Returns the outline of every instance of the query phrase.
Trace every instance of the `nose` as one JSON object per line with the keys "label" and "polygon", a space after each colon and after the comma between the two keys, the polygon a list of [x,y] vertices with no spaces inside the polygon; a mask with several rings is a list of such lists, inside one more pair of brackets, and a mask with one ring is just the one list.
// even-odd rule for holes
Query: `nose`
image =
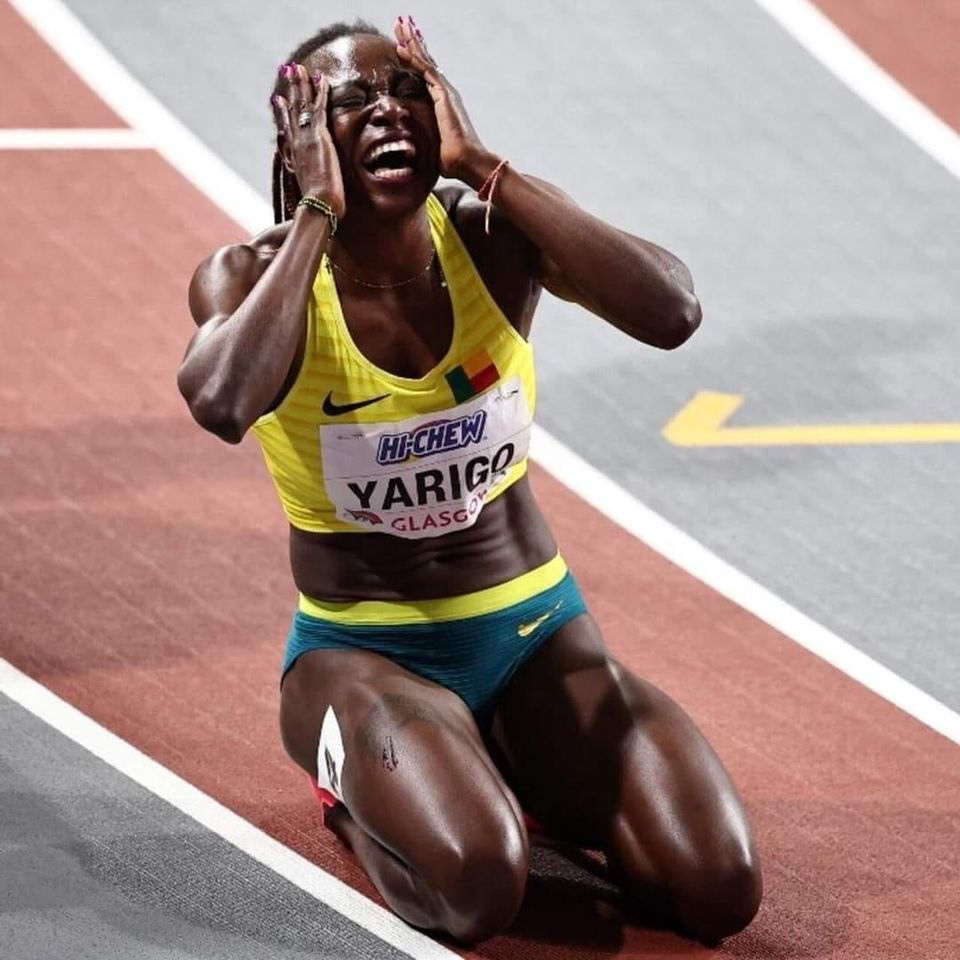
{"label": "nose", "polygon": [[409,116],[409,110],[402,100],[385,91],[381,91],[377,95],[371,117],[371,122],[377,125],[390,126]]}

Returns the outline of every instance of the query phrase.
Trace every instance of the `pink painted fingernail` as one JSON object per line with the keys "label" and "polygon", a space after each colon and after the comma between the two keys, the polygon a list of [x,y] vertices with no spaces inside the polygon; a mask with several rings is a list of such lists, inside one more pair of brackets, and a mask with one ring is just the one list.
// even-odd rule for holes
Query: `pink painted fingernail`
{"label": "pink painted fingernail", "polygon": [[423,36],[422,32],[418,29],[416,29],[416,34],[418,39],[423,40]]}
{"label": "pink painted fingernail", "polygon": [[404,18],[402,15],[398,15],[397,20],[401,25],[404,23]]}

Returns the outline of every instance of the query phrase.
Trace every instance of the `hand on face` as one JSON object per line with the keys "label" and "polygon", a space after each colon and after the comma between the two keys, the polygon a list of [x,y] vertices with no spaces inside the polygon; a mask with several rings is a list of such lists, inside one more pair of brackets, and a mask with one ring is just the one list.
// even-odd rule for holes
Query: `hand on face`
{"label": "hand on face", "polygon": [[336,149],[328,128],[328,116],[329,82],[320,73],[314,74],[312,83],[305,68],[298,64],[284,64],[280,69],[284,95],[276,94],[272,101],[279,128],[282,132],[284,160],[295,174],[302,194],[314,196],[327,202],[337,216],[342,218],[346,211],[344,184]]}
{"label": "hand on face", "polygon": [[473,180],[483,181],[483,174],[478,174],[475,169],[487,152],[470,121],[459,94],[439,69],[426,47],[423,36],[412,17],[398,17],[394,27],[398,57],[402,63],[422,73],[433,101],[440,137],[440,171],[443,176],[461,179],[475,187]]}

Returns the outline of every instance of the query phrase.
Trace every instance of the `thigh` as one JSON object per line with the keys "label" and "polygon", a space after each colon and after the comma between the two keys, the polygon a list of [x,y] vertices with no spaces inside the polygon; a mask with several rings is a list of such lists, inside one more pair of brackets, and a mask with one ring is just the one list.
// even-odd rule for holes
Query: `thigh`
{"label": "thigh", "polygon": [[466,856],[507,851],[525,858],[526,838],[517,801],[488,755],[472,715],[460,698],[438,685],[417,676],[381,656],[363,650],[316,650],[302,656],[284,678],[281,700],[281,731],[288,754],[312,776],[316,777],[319,734],[328,708],[332,708],[341,732],[345,754],[339,776],[344,802],[352,818],[364,831],[429,881],[439,881],[450,865]]}
{"label": "thigh", "polygon": [[515,676],[499,701],[491,734],[505,758],[507,775],[523,806],[551,832],[580,845],[604,850],[623,882],[652,899],[667,891],[687,905],[664,911],[673,917],[722,888],[729,902],[717,905],[714,928],[729,932],[723,925],[729,918],[734,927],[746,925],[759,903],[759,875],[753,838],[741,801],[722,763],[688,715],[670,698],[651,684],[629,673],[608,654],[596,625],[586,614],[562,627]]}

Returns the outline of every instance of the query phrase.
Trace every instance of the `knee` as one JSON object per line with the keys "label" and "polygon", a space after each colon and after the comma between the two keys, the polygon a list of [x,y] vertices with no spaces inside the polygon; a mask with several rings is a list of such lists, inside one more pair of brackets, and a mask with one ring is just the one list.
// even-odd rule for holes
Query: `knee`
{"label": "knee", "polygon": [[704,943],[712,944],[741,931],[748,926],[758,911],[762,896],[762,877],[760,868],[755,855],[736,855],[714,864],[701,864],[687,872],[674,886],[673,910],[679,931],[691,938]]}
{"label": "knee", "polygon": [[511,814],[492,836],[488,834],[481,842],[458,846],[448,851],[438,875],[435,888],[440,906],[440,924],[450,936],[464,943],[476,943],[489,938],[505,930],[517,915],[523,898],[526,884],[529,855],[528,841],[524,830]]}
{"label": "knee", "polygon": [[672,855],[656,866],[638,847],[633,847],[636,857],[621,857],[616,864],[627,907],[643,923],[672,928],[685,936],[703,943],[715,943],[744,929],[756,915],[762,895],[762,876],[756,857],[750,847],[711,855],[673,850]]}

